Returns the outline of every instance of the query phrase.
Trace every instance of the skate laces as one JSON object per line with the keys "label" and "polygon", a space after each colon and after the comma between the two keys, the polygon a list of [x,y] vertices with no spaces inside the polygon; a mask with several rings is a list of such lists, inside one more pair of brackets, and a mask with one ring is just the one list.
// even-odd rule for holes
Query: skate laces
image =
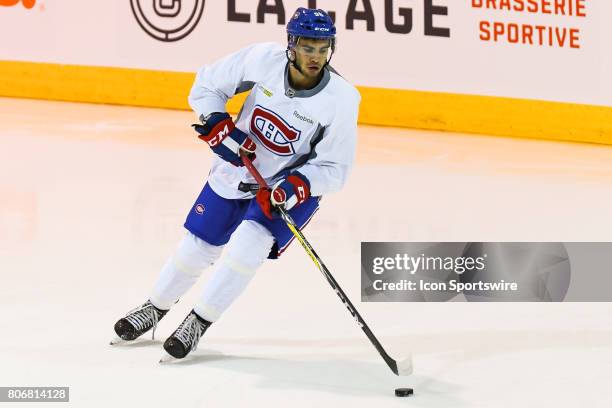
{"label": "skate laces", "polygon": [[134,326],[136,330],[143,331],[151,327],[152,327],[152,338],[154,341],[154,336],[157,324],[158,324],[159,318],[158,314],[151,302],[147,301],[146,303],[130,311],[125,318],[128,322]]}
{"label": "skate laces", "polygon": [[195,350],[198,344],[204,328],[198,319],[195,313],[191,312],[185,319],[177,329],[174,335],[179,340],[191,351]]}

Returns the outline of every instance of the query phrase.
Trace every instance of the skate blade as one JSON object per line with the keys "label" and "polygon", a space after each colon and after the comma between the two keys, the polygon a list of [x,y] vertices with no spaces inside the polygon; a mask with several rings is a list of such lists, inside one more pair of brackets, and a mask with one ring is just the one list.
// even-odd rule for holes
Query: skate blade
{"label": "skate blade", "polygon": [[160,358],[159,363],[160,364],[170,363],[177,360],[177,359],[167,353],[166,353]]}
{"label": "skate blade", "polygon": [[114,337],[110,342],[110,344],[111,346],[123,344],[127,343],[129,341],[120,338],[118,337]]}

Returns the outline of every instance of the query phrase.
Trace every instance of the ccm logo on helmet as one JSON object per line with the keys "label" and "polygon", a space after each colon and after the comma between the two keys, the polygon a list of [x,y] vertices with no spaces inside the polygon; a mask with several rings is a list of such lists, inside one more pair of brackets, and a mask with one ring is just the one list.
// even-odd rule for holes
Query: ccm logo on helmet
{"label": "ccm logo on helmet", "polygon": [[289,156],[295,154],[293,143],[300,139],[301,131],[292,127],[288,124],[278,115],[272,111],[257,105],[254,110],[251,120],[250,127],[251,133],[256,136],[267,149],[280,156]]}

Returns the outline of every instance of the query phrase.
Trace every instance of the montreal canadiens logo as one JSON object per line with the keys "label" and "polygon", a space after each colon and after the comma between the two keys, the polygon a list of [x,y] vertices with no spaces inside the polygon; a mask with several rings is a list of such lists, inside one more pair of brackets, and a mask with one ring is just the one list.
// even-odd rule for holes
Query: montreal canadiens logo
{"label": "montreal canadiens logo", "polygon": [[197,214],[202,215],[204,213],[205,209],[205,208],[203,204],[198,204],[195,206],[195,210]]}
{"label": "montreal canadiens logo", "polygon": [[251,120],[250,127],[251,132],[256,136],[267,149],[276,154],[282,156],[290,156],[295,154],[295,149],[293,144],[300,139],[301,131],[292,127],[287,123],[278,115],[272,111],[264,108],[256,104]]}

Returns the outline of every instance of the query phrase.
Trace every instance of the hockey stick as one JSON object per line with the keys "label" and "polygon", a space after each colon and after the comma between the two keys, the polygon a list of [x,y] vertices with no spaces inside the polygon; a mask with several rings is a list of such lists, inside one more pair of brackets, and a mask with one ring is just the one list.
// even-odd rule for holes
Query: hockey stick
{"label": "hockey stick", "polygon": [[[398,362],[388,355],[385,350],[339,285],[300,230],[292,218],[284,208],[278,207],[278,210],[282,218],[295,237],[301,244],[314,263],[327,280],[338,296],[347,308],[363,331],[382,357],[390,369],[397,375],[406,376],[412,374],[412,359],[409,357]],[[244,164],[260,186],[262,188],[268,188],[267,183],[248,157],[242,153],[241,157]]]}

